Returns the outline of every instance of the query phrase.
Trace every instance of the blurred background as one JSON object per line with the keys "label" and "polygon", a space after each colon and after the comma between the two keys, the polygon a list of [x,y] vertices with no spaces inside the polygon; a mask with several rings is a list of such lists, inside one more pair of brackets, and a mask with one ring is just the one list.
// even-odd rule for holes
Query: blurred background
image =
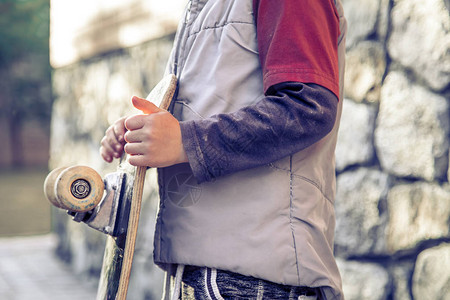
{"label": "blurred background", "polygon": [[[84,225],[73,222],[64,212],[51,208],[44,198],[42,184],[49,169],[79,164],[90,165],[102,175],[115,170],[115,165],[104,165],[98,153],[99,142],[109,124],[119,117],[133,112],[129,101],[132,95],[145,96],[163,75],[177,25],[187,1],[181,0],[82,0],[74,1],[52,0],[2,0],[0,7],[0,137],[3,142],[0,153],[0,299],[73,299],[93,299],[101,265],[105,237]],[[342,275],[346,299],[391,300],[450,300],[450,189],[449,184],[450,106],[450,5],[448,0],[343,0],[348,25],[346,74],[344,108],[336,153],[337,181],[335,252]],[[155,174],[149,171],[131,281],[130,299],[159,299],[162,286],[162,273],[152,264],[152,237],[157,199]],[[16,273],[24,264],[12,264],[13,259],[27,261],[29,269],[53,265],[50,274],[68,278],[59,291],[48,289],[32,295],[17,291],[45,285],[41,272]],[[70,284],[82,285],[89,294],[74,295]],[[10,281],[16,274],[19,282]],[[44,265],[31,265],[38,260]],[[38,252],[45,256],[32,256]]]}
{"label": "blurred background", "polygon": [[[50,232],[50,206],[41,199],[37,200],[37,195],[41,195],[41,183],[46,173],[49,155],[50,123],[52,102],[51,83],[51,68],[49,62],[49,23],[50,17],[49,0],[41,1],[1,1],[0,6],[0,137],[2,146],[0,150],[0,210],[3,216],[0,220],[0,236],[23,235]],[[23,222],[22,217],[29,222]]]}

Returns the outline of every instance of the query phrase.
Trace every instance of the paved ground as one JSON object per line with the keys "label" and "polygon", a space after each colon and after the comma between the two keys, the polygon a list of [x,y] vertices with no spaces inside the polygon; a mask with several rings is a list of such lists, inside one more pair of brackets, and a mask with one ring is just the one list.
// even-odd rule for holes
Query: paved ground
{"label": "paved ground", "polygon": [[54,249],[56,245],[56,238],[52,235],[45,235],[41,236],[12,238],[0,238],[0,299],[15,300],[86,300],[95,299],[96,289],[96,283],[89,283],[74,275],[66,265],[55,257],[54,253]]}

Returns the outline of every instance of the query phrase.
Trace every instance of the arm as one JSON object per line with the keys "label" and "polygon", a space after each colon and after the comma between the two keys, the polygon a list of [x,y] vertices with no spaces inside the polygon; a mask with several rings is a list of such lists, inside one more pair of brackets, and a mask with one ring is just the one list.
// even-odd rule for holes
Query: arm
{"label": "arm", "polygon": [[207,119],[183,122],[180,123],[183,143],[189,161],[194,174],[199,182],[208,181],[220,176],[246,169],[263,165],[299,151],[311,145],[326,135],[333,128],[336,114],[337,100],[336,96],[326,89],[314,84],[305,84],[292,82],[278,84],[269,89],[269,95],[254,105],[246,107],[234,113],[217,115]]}

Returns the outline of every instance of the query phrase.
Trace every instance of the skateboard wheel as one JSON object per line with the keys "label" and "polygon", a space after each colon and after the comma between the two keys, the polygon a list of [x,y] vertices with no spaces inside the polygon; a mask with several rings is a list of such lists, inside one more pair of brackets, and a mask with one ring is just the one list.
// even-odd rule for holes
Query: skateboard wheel
{"label": "skateboard wheel", "polygon": [[57,197],[55,189],[55,185],[57,177],[67,168],[65,167],[60,167],[51,171],[47,176],[44,182],[44,192],[46,197],[52,204],[53,205],[59,208],[63,208],[63,207],[60,203]]}
{"label": "skateboard wheel", "polygon": [[55,193],[60,204],[65,209],[76,212],[85,212],[91,210],[96,207],[103,197],[104,189],[104,184],[102,178],[96,171],[89,167],[85,166],[73,166],[62,171],[56,179],[55,189]]}

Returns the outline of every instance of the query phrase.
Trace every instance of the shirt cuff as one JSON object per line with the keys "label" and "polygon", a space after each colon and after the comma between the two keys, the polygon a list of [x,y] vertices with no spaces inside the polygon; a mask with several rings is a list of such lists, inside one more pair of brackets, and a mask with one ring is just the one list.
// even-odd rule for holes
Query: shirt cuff
{"label": "shirt cuff", "polygon": [[188,158],[188,161],[194,176],[197,180],[198,184],[209,180],[210,179],[207,175],[209,173],[205,163],[205,159],[203,155],[202,149],[200,149],[200,145],[198,137],[196,133],[194,121],[183,121],[179,123],[180,125],[182,140],[185,152]]}

